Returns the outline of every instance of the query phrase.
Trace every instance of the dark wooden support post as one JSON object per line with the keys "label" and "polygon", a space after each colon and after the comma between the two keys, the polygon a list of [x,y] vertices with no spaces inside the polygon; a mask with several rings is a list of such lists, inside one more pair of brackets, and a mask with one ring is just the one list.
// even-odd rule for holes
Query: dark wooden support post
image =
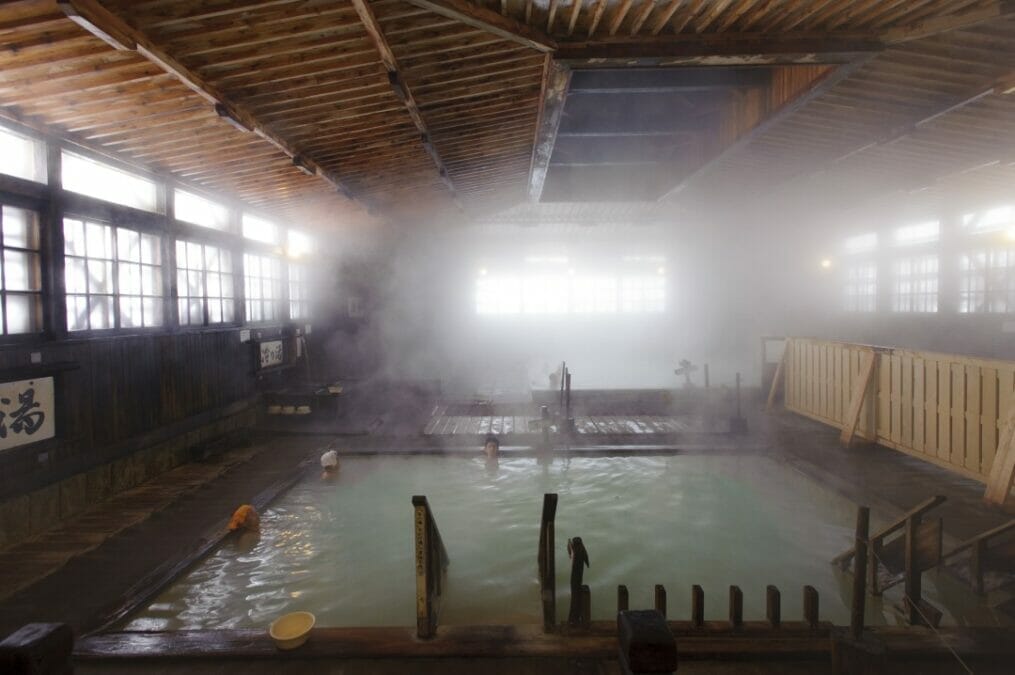
{"label": "dark wooden support post", "polygon": [[982,595],[984,593],[983,564],[987,549],[987,539],[981,539],[974,544],[970,553],[970,578],[971,584],[975,592]]}
{"label": "dark wooden support post", "polygon": [[743,623],[743,595],[741,589],[737,586],[731,585],[729,589],[729,621],[732,628],[736,629],[742,627]]}
{"label": "dark wooden support post", "polygon": [[626,585],[618,585],[617,594],[617,601],[618,613],[629,609],[629,593]]}
{"label": "dark wooden support post", "polygon": [[906,520],[905,531],[905,559],[904,580],[905,595],[904,600],[907,619],[911,625],[920,625],[924,623],[919,614],[919,610],[922,599],[922,572],[917,559],[917,529],[921,520],[919,516],[912,516]]}
{"label": "dark wooden support post", "polygon": [[587,585],[581,585],[581,595],[580,599],[581,605],[581,614],[580,627],[586,630],[590,628],[591,620],[591,596],[590,587]]}
{"label": "dark wooden support post", "polygon": [[777,587],[773,585],[768,585],[766,589],[766,617],[770,625],[774,628],[778,628],[781,624],[781,595]]}
{"label": "dark wooden support post", "polygon": [[541,101],[531,159],[528,192],[530,201],[539,202],[542,196],[551,157],[556,140],[561,118],[571,79],[571,69],[547,55],[545,59],[542,88]]}
{"label": "dark wooden support post", "polygon": [[541,520],[538,557],[538,561],[544,631],[549,633],[554,631],[556,627],[555,601],[555,535],[554,524],[558,495],[554,493],[546,493],[544,499]]}
{"label": "dark wooden support post", "polygon": [[732,433],[745,433],[748,431],[747,420],[742,416],[741,399],[741,374],[737,372],[735,378],[735,391],[736,413],[730,420],[729,426]]}
{"label": "dark wooden support post", "polygon": [[879,559],[883,546],[881,538],[875,538],[869,541],[867,569],[869,590],[872,596],[880,596],[881,594],[878,576]]}
{"label": "dark wooden support post", "polygon": [[869,530],[869,508],[865,506],[858,506],[855,536],[854,573],[853,578],[851,606],[851,622],[850,627],[851,635],[854,640],[859,640],[863,634],[866,593],[868,544]]}
{"label": "dark wooden support post", "polygon": [[622,611],[617,618],[617,639],[620,651],[620,673],[672,673],[678,668],[676,641],[665,618],[655,610]]}
{"label": "dark wooden support post", "polygon": [[655,587],[654,604],[656,609],[664,618],[667,614],[667,605],[666,592],[664,586],[658,583]]}
{"label": "dark wooden support post", "polygon": [[691,614],[691,620],[693,628],[702,628],[704,625],[704,594],[701,585],[692,585],[692,591]]}
{"label": "dark wooden support post", "polygon": [[809,585],[803,587],[803,607],[804,621],[812,628],[817,628],[819,620],[819,595],[816,589]]}

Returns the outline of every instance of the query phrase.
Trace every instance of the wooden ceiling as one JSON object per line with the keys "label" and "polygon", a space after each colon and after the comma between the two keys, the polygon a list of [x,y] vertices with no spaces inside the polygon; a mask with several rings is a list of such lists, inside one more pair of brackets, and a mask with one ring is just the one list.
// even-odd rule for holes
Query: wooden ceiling
{"label": "wooden ceiling", "polygon": [[[561,124],[540,101],[553,99],[553,69],[646,66],[732,66],[855,62],[815,93],[811,77],[790,96],[700,158],[699,166],[677,175],[663,199],[683,200],[691,187],[706,195],[717,183],[762,194],[806,195],[842,175],[872,190],[884,189],[887,179],[916,188],[971,171],[994,187],[1011,184],[1013,100],[998,87],[973,101],[968,99],[1010,76],[1015,66],[1014,3],[1002,0],[428,0],[18,0],[0,3],[0,114],[264,208],[284,218],[321,223],[362,216],[362,207],[405,211],[520,203],[532,192],[532,177],[547,170],[558,138],[540,148],[548,121]],[[558,158],[589,152],[564,140]],[[103,30],[116,49],[67,17]],[[633,146],[614,149],[624,158],[640,151]],[[228,117],[255,131],[245,132],[228,123]],[[582,74],[574,86],[592,86]]]}

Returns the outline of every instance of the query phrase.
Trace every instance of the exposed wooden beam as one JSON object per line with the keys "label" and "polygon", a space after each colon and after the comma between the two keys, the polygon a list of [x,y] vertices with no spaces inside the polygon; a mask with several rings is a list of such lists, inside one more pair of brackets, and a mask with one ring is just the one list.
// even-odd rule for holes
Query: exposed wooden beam
{"label": "exposed wooden beam", "polygon": [[658,201],[665,201],[679,194],[694,180],[708,173],[725,158],[735,153],[811,101],[820,96],[852,74],[865,63],[867,59],[857,59],[851,63],[840,66],[811,83],[810,87],[785,104],[748,132],[744,134],[733,143],[720,150],[697,169],[681,179],[679,183],[660,197]]}
{"label": "exposed wooden beam", "polygon": [[573,0],[571,13],[568,24],[567,35],[570,36],[573,34],[582,6],[584,0]]}
{"label": "exposed wooden beam", "polygon": [[488,32],[503,38],[543,52],[553,52],[557,47],[557,43],[547,34],[531,26],[502,15],[497,12],[465,0],[407,0],[411,4]]}
{"label": "exposed wooden beam", "polygon": [[537,124],[535,141],[533,146],[529,180],[529,200],[537,203],[541,198],[557,134],[571,76],[571,69],[547,55],[544,67],[542,99]]}
{"label": "exposed wooden beam", "polygon": [[375,46],[388,73],[389,82],[396,95],[402,102],[420,134],[420,140],[424,149],[434,161],[441,179],[457,200],[456,192],[447,169],[432,142],[429,131],[409,86],[402,78],[398,62],[384,34],[382,29],[367,0],[351,0],[354,7],[365,29]]}
{"label": "exposed wooden beam", "polygon": [[949,16],[939,16],[923,20],[911,25],[890,29],[883,34],[882,38],[889,43],[898,43],[925,38],[955,30],[967,29],[994,20],[1015,16],[1015,0],[996,0],[987,6]]}
{"label": "exposed wooden beam", "polygon": [[576,67],[658,66],[700,64],[707,65],[765,65],[787,63],[849,63],[861,56],[882,51],[885,47],[884,41],[870,35],[842,34],[827,35],[813,34],[682,34],[661,36],[637,36],[633,38],[588,40],[561,43],[555,53],[555,58]]}
{"label": "exposed wooden beam", "polygon": [[348,186],[336,175],[323,169],[311,158],[304,156],[284,138],[265,128],[258,119],[243,106],[232,101],[216,86],[198,73],[190,69],[148,38],[144,33],[110,10],[97,0],[60,0],[59,5],[67,16],[90,32],[120,49],[135,51],[174,77],[209,102],[219,116],[241,129],[253,132],[291,158],[300,156],[305,169],[325,180],[347,198],[353,198]]}

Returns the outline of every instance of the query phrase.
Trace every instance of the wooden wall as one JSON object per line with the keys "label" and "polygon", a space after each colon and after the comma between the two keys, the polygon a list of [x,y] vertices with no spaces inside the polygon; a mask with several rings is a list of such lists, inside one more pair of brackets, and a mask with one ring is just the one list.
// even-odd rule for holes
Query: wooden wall
{"label": "wooden wall", "polygon": [[1015,362],[981,359],[963,356],[876,347],[811,339],[791,338],[787,340],[785,356],[785,404],[789,410],[840,428],[844,423],[851,393],[859,386],[860,360],[863,353],[873,350],[876,356],[874,375],[862,410],[857,432],[859,436],[945,467],[970,478],[986,483],[998,446],[998,440],[1006,415],[1015,405]]}
{"label": "wooden wall", "polygon": [[57,439],[0,452],[0,500],[36,489],[126,455],[171,436],[190,432],[231,412],[255,394],[254,345],[241,343],[238,328],[75,340],[24,347],[6,348],[0,352],[0,373],[31,373],[30,353],[42,354],[38,377],[55,368],[57,392]]}

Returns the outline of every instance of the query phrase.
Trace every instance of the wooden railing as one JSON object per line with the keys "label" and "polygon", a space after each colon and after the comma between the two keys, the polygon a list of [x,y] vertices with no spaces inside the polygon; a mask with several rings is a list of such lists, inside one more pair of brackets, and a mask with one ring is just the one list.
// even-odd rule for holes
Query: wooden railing
{"label": "wooden railing", "polygon": [[541,600],[543,615],[544,632],[553,632],[556,626],[555,603],[555,537],[554,524],[558,495],[553,493],[546,493],[544,497],[540,530],[538,556],[537,554]]}
{"label": "wooden railing", "polygon": [[856,435],[942,466],[995,487],[993,493],[1007,496],[1015,463],[1015,445],[1012,441],[1015,410],[1015,362],[798,338],[787,338],[780,378],[784,380],[786,409],[842,429],[846,444]]}
{"label": "wooden railing", "polygon": [[413,495],[414,520],[417,636],[423,640],[435,636],[449,558],[426,497]]}

